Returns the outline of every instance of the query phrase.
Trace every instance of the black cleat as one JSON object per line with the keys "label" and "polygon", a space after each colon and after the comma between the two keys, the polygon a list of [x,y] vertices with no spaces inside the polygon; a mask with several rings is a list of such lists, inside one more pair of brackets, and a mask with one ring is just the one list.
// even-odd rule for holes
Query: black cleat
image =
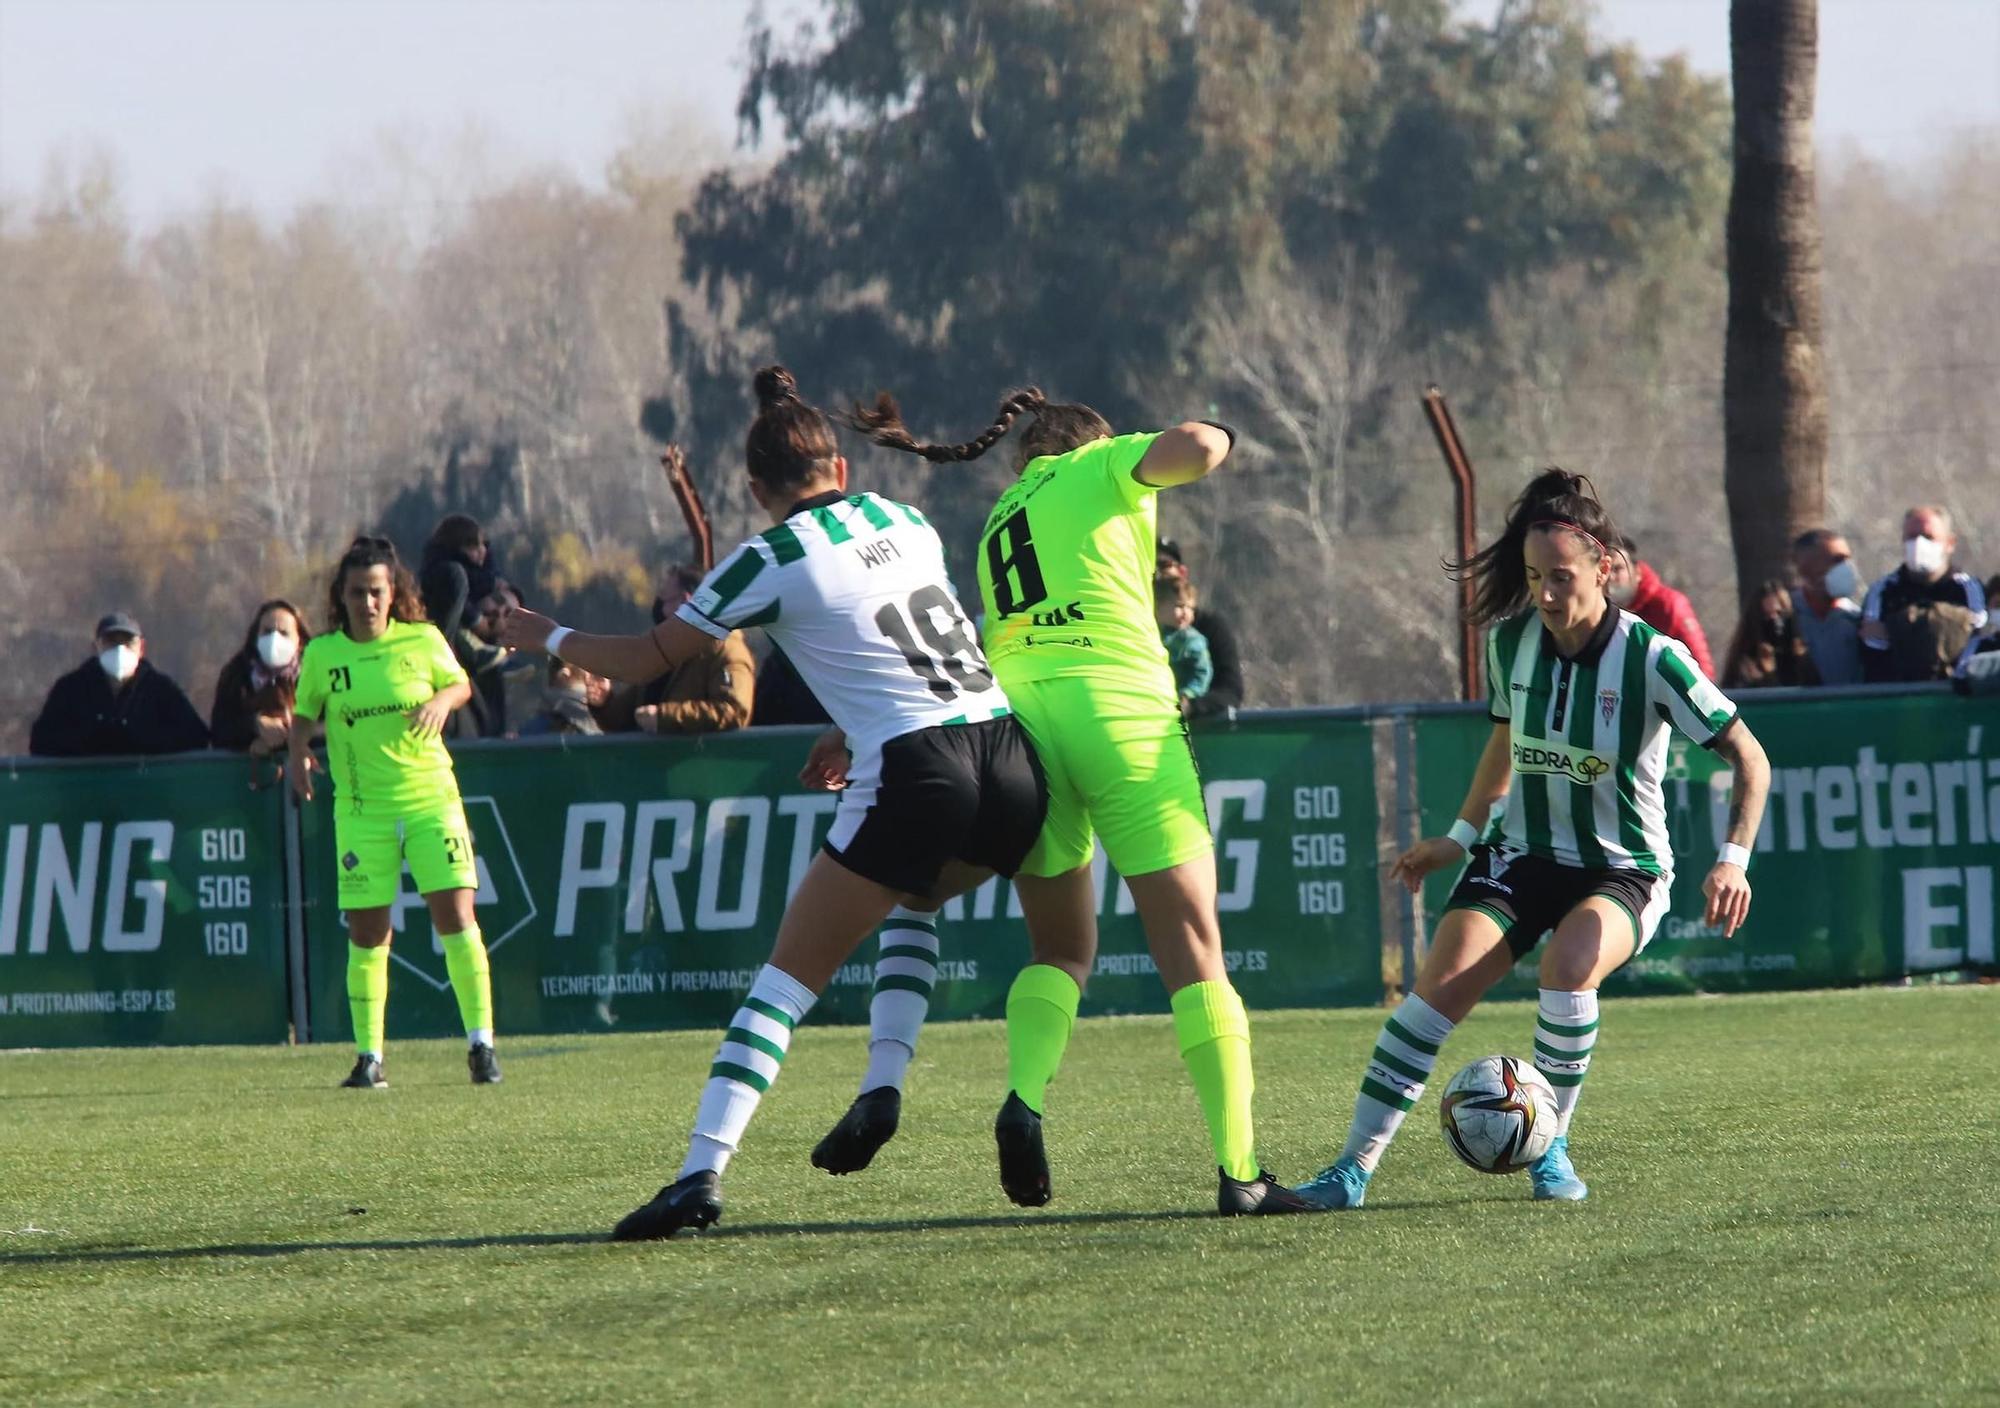
{"label": "black cleat", "polygon": [[468,1047],[468,1065],[472,1084],[487,1084],[500,1083],[503,1078],[493,1046],[482,1043]]}
{"label": "black cleat", "polygon": [[1281,1215],[1318,1212],[1325,1209],[1308,1201],[1281,1183],[1266,1171],[1260,1170],[1255,1179],[1247,1181],[1233,1179],[1219,1168],[1218,1213],[1222,1216]]}
{"label": "black cleat", "polygon": [[350,1073],[341,1084],[341,1088],[360,1089],[386,1089],[388,1085],[383,1069],[383,1063],[373,1056],[360,1055]]}
{"label": "black cleat", "polygon": [[614,1228],[611,1238],[618,1241],[664,1240],[685,1229],[699,1230],[714,1224],[721,1215],[723,1208],[718,1175],[710,1170],[691,1174],[661,1189],[651,1202],[624,1217]]}
{"label": "black cleat", "polygon": [[859,1095],[837,1124],[816,1145],[810,1157],[812,1165],[834,1175],[842,1175],[866,1169],[875,1154],[898,1132],[901,1092],[890,1086],[882,1086]]}
{"label": "black cleat", "polygon": [[999,1161],[1001,1186],[1007,1197],[1018,1206],[1043,1207],[1051,1200],[1051,1180],[1042,1137],[1042,1117],[1029,1108],[1017,1094],[1011,1091],[996,1118],[994,1129]]}

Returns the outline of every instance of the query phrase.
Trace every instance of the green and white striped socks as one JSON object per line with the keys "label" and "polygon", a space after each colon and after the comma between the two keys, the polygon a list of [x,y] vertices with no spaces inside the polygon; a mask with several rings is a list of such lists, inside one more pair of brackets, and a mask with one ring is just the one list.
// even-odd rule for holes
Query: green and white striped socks
{"label": "green and white striped socks", "polygon": [[1442,1044],[1456,1025],[1412,992],[1385,1022],[1363,1076],[1351,1127],[1341,1156],[1372,1172],[1410,1109],[1420,1100]]}
{"label": "green and white striped socks", "polygon": [[737,1010],[719,1048],[699,1105],[687,1155],[678,1177],[706,1171],[721,1174],[736,1151],[764,1093],[775,1083],[795,1028],[816,1002],[816,995],[783,971],[767,963],[759,972],[743,1005]]}
{"label": "green and white striped socks", "polygon": [[1534,1064],[1555,1090],[1559,1115],[1558,1133],[1566,1135],[1597,1038],[1599,1023],[1599,1004],[1597,991],[1572,992],[1563,990],[1541,989],[1534,1044]]}
{"label": "green and white striped socks", "polygon": [[899,906],[891,912],[879,931],[879,945],[870,1010],[870,1037],[868,1065],[860,1086],[861,1093],[885,1087],[901,1090],[936,982],[939,947],[935,914]]}

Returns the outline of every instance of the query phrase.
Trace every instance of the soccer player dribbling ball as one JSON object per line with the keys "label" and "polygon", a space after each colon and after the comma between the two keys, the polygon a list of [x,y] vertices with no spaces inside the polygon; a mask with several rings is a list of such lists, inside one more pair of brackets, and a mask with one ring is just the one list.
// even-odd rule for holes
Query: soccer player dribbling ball
{"label": "soccer player dribbling ball", "polygon": [[775,365],[756,374],[759,409],[745,443],[749,488],[774,525],[729,553],[678,610],[643,636],[585,636],[532,613],[512,611],[502,624],[508,644],[545,650],[609,678],[645,682],[742,627],[763,625],[845,733],[844,785],[826,841],[785,910],[771,953],[724,1035],[703,1091],[680,1176],[616,1226],[615,1240],[652,1240],[712,1224],[724,1209],[719,1181],[787,1054],[793,1031],[864,937],[887,919],[904,940],[887,948],[914,948],[922,913],[997,873],[1012,876],[1040,832],[1047,804],[1042,769],[951,590],[941,541],[920,512],[872,494],[847,492],[847,467],[826,416],[800,399],[790,373]]}
{"label": "soccer player dribbling ball", "polygon": [[1227,458],[1234,434],[1216,423],[1188,422],[1163,431],[1119,436],[1088,406],[1053,403],[1033,388],[1008,396],[985,433],[961,445],[920,444],[910,435],[889,395],[850,418],[878,444],[941,462],[974,460],[1002,439],[1020,416],[1029,417],[1016,449],[1018,479],[1004,491],[982,530],[978,562],[988,656],[1048,771],[1049,820],[1015,882],[1036,957],[1017,977],[1006,1000],[1010,1089],[995,1124],[1003,1189],[1016,1204],[1041,1205],[1051,1196],[1042,1130],[1047,1085],[1057,1072],[1096,953],[1096,904],[1090,865],[1097,835],[1132,893],[1153,959],[1170,996],[1176,1039],[1208,1126],[1218,1168],[1217,1210],[1225,1215],[1309,1212],[1315,1210],[1265,1172],[1254,1150],[1250,1024],[1223,961],[1213,846],[1200,782],[1156,618],[1153,584],[1159,491],[1200,480]]}
{"label": "soccer player dribbling ball", "polygon": [[[474,1084],[498,1083],[502,1078],[495,1054],[488,956],[473,913],[478,881],[472,845],[451,758],[440,737],[450,713],[470,700],[471,686],[441,633],[425,620],[416,585],[387,538],[364,537],[355,539],[336,566],[329,593],[332,630],[309,641],[300,666],[295,708],[298,720],[323,720],[333,793],[339,900],[349,928],[347,983],[358,1056],[345,1088],[384,1089],[384,1025],[394,902],[406,859],[438,934],[468,1040],[468,1064]],[[297,724],[290,733],[288,776],[302,802],[314,798],[309,728]]]}
{"label": "soccer player dribbling ball", "polygon": [[[1568,1155],[1568,1129],[1599,1032],[1599,985],[1649,943],[1669,904],[1673,869],[1662,784],[1672,729],[1719,754],[1734,770],[1726,839],[1705,881],[1706,921],[1732,935],[1747,916],[1751,894],[1745,871],[1769,789],[1769,761],[1730,701],[1702,674],[1683,645],[1610,604],[1604,593],[1616,529],[1585,477],[1550,468],[1536,477],[1512,506],[1503,535],[1461,567],[1476,582],[1476,618],[1489,625],[1487,661],[1492,732],[1450,834],[1421,841],[1398,858],[1393,873],[1414,893],[1429,872],[1466,860],[1413,988],[1383,1027],[1363,1076],[1347,1141],[1338,1159],[1298,1191],[1328,1210],[1360,1207],[1379,1159],[1424,1089],[1443,1042],[1486,992],[1553,930],[1542,955],[1533,1062],[1555,1090],[1560,1121],[1554,1144],[1528,1171],[1536,1200],[1580,1201],[1588,1194]],[[1479,839],[1493,806],[1505,802],[1498,836]]]}

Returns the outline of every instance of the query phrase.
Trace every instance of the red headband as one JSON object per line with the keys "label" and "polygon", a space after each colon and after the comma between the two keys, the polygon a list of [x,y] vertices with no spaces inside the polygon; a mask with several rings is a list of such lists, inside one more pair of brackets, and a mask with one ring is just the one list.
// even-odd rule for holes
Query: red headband
{"label": "red headband", "polygon": [[1545,519],[1532,522],[1531,529],[1561,529],[1573,532],[1583,537],[1594,546],[1602,557],[1609,557],[1609,550],[1594,535],[1576,523],[1561,519]]}

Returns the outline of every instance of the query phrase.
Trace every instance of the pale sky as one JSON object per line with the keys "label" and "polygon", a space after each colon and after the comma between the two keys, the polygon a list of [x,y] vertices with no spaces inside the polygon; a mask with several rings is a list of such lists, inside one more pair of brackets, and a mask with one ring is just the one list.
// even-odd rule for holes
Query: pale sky
{"label": "pale sky", "polygon": [[[0,0],[0,194],[32,198],[52,154],[106,148],[115,158],[129,210],[149,224],[223,193],[280,216],[308,196],[367,203],[395,187],[379,170],[385,132],[474,182],[488,171],[554,162],[594,185],[608,158],[636,130],[710,130],[716,141],[732,140],[747,5],[719,0],[32,0]],[[1819,126],[1823,148],[1852,144],[1893,165],[1909,166],[1961,128],[2000,129],[2000,0],[1820,0]],[[1601,0],[1601,30],[1655,55],[1684,51],[1703,71],[1726,73],[1728,0]],[[810,0],[779,0],[779,14],[812,11]],[[1496,0],[1469,0],[1468,12],[1490,13]]]}

